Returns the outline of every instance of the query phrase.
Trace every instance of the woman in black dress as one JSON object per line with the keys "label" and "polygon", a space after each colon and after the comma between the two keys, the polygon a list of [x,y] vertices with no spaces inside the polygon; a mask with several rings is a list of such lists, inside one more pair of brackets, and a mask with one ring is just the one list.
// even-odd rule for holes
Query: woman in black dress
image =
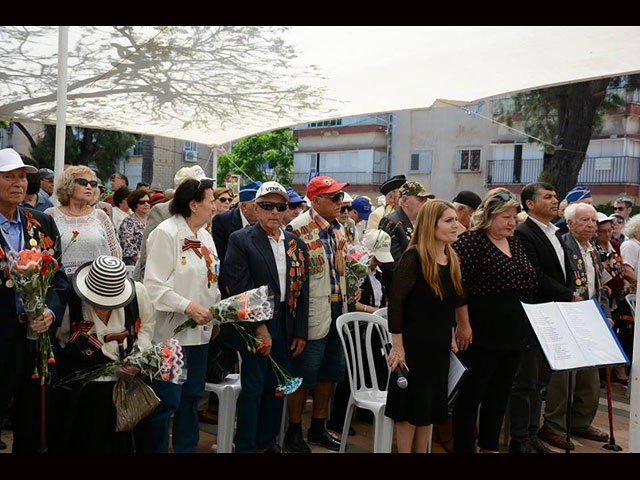
{"label": "woman in black dress", "polygon": [[459,260],[451,245],[456,239],[459,226],[454,206],[442,200],[434,200],[426,203],[419,211],[416,228],[408,248],[402,256],[396,268],[389,300],[389,324],[393,346],[388,359],[392,371],[397,365],[405,363],[409,369],[407,389],[400,390],[394,381],[390,382],[385,414],[395,420],[398,451],[402,453],[426,453],[431,424],[444,423],[447,419],[447,391],[450,350],[457,350],[452,335],[455,324],[456,310],[465,308]]}

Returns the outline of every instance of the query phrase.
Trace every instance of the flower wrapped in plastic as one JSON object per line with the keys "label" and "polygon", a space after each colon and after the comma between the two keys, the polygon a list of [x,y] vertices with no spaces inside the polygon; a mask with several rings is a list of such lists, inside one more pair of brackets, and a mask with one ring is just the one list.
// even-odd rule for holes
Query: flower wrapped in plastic
{"label": "flower wrapped in plastic", "polygon": [[185,376],[182,368],[184,364],[182,348],[179,342],[170,338],[167,342],[154,345],[149,349],[141,351],[136,346],[128,357],[122,360],[109,362],[74,373],[60,380],[57,384],[59,386],[81,382],[82,386],[101,377],[114,374],[119,367],[137,367],[140,371],[140,375],[148,377],[152,380],[158,380],[177,384],[183,383]]}
{"label": "flower wrapped in plastic", "polygon": [[[213,315],[213,324],[218,325],[226,323],[245,322],[261,322],[270,320],[273,317],[275,306],[274,294],[269,289],[268,285],[262,286],[222,300],[209,309]],[[177,327],[172,334],[177,335],[184,329],[197,327],[199,325],[193,319],[189,319]]]}
{"label": "flower wrapped in plastic", "polygon": [[360,244],[347,244],[346,250],[345,267],[345,272],[347,287],[347,293],[348,311],[355,311],[355,294],[364,282],[368,274],[373,253],[372,251]]}

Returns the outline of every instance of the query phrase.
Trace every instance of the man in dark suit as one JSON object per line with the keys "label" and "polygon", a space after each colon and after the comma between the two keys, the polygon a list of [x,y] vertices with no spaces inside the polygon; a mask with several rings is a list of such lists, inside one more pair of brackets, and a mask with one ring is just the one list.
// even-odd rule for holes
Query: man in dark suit
{"label": "man in dark suit", "polygon": [[[272,319],[256,327],[249,325],[255,332],[255,337],[262,341],[264,346],[255,354],[249,353],[245,347],[240,349],[243,359],[241,369],[242,390],[238,402],[237,432],[235,440],[236,452],[249,453],[259,451],[280,452],[277,439],[280,429],[284,398],[275,395],[278,382],[267,355],[271,354],[274,360],[288,371],[290,357],[296,357],[304,350],[308,332],[309,285],[307,272],[308,262],[306,248],[302,240],[291,233],[282,230],[281,225],[289,199],[286,190],[276,182],[265,182],[256,193],[257,223],[250,227],[239,230],[231,234],[225,259],[221,267],[220,286],[228,295],[234,295],[267,284],[275,294],[275,311]],[[223,330],[235,327],[224,325]]]}
{"label": "man in dark suit", "polygon": [[[572,301],[574,297],[574,287],[571,283],[573,273],[569,256],[558,230],[550,221],[557,215],[558,201],[553,185],[537,182],[526,185],[521,192],[521,202],[528,217],[515,231],[515,235],[520,239],[537,274],[539,289],[534,298],[534,303],[542,303],[554,301]],[[531,330],[529,344],[525,349],[514,381],[510,401],[510,426],[511,434],[510,451],[514,453],[551,453],[538,439],[538,433],[542,399],[542,391],[549,383],[551,371]]]}
{"label": "man in dark suit", "polygon": [[[39,334],[49,335],[51,326],[60,325],[66,304],[67,279],[62,267],[56,274],[46,296],[46,308],[44,314],[33,320],[28,321],[17,291],[8,274],[7,254],[11,251],[19,251],[41,243],[42,238],[50,240],[53,245],[60,235],[54,221],[49,215],[19,206],[25,198],[27,183],[27,173],[38,173],[36,168],[25,165],[17,152],[8,148],[0,151],[0,264],[4,275],[0,276],[0,309],[3,313],[0,327],[0,418],[4,413],[10,401],[14,398],[13,423],[14,440],[13,452],[35,453],[38,449],[39,431],[39,381],[31,378],[36,360],[35,341],[28,338],[28,325],[33,331],[29,336],[34,338]],[[54,256],[61,265],[60,252],[56,250]]]}
{"label": "man in dark suit", "polygon": [[262,182],[257,181],[246,185],[241,188],[239,194],[239,202],[237,207],[215,216],[212,220],[212,236],[214,240],[219,258],[223,261],[226,254],[229,238],[232,233],[245,227],[256,223],[255,202],[255,195]]}

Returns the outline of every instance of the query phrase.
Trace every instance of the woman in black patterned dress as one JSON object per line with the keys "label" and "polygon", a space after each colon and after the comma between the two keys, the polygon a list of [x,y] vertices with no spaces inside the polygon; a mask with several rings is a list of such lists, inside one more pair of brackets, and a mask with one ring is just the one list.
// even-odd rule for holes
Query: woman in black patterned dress
{"label": "woman in black patterned dress", "polygon": [[498,452],[499,436],[508,399],[522,351],[532,331],[520,301],[529,302],[537,287],[536,272],[526,256],[524,248],[517,237],[513,236],[520,204],[515,195],[502,187],[489,191],[472,217],[471,229],[461,235],[454,245],[460,258],[463,282],[468,301],[468,315],[457,318],[456,340],[461,351],[459,356],[468,369],[453,410],[454,452],[459,453],[474,453],[473,429],[476,422],[478,407],[481,403],[478,438],[480,452]]}
{"label": "woman in black patterned dress", "polygon": [[456,239],[459,226],[454,206],[441,200],[432,200],[423,205],[419,211],[416,228],[408,249],[404,252],[395,271],[389,302],[389,325],[393,341],[393,347],[389,355],[389,363],[392,369],[405,362],[410,371],[407,377],[408,387],[403,390],[399,389],[395,381],[390,381],[385,414],[395,420],[398,449],[400,453],[426,453],[431,425],[445,422],[447,418],[447,390],[450,350],[457,349],[452,335],[457,309],[465,309],[459,260],[451,245]]}

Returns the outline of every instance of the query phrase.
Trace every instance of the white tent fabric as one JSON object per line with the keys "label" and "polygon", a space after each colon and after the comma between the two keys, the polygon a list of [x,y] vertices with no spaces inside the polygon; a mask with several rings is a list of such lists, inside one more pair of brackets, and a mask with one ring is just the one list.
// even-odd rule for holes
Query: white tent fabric
{"label": "white tent fabric", "polygon": [[[306,122],[353,115],[430,107],[439,99],[456,99],[464,104],[492,96],[577,81],[640,71],[640,27],[319,27],[70,27],[69,38],[67,124],[178,138],[213,146],[259,132]],[[0,118],[49,123],[56,123],[57,27],[0,27],[0,54],[4,60],[0,78]]]}

